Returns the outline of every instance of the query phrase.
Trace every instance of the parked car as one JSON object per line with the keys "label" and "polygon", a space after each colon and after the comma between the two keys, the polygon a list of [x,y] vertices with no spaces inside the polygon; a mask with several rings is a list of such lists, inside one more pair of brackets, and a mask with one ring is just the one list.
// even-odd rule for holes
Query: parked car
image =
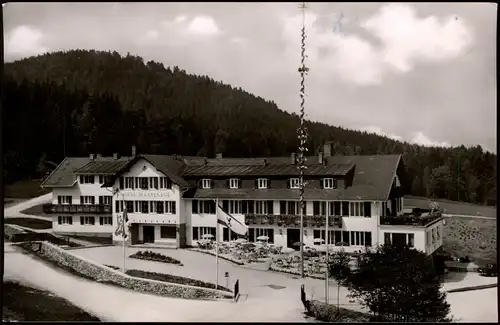
{"label": "parked car", "polygon": [[497,276],[498,273],[497,264],[488,264],[487,266],[483,268],[479,268],[478,271],[481,274],[479,275],[488,276]]}

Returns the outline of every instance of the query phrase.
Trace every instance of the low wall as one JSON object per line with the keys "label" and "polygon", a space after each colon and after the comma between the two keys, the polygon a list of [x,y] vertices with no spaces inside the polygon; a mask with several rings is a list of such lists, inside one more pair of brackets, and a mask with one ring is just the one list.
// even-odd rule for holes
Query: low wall
{"label": "low wall", "polygon": [[74,270],[78,273],[99,282],[111,283],[126,288],[136,291],[151,293],[163,296],[188,299],[208,299],[231,298],[233,294],[229,292],[225,292],[213,289],[202,288],[185,285],[169,283],[153,280],[132,277],[115,270],[78,256],[44,241],[41,245],[41,250],[40,254],[55,262]]}

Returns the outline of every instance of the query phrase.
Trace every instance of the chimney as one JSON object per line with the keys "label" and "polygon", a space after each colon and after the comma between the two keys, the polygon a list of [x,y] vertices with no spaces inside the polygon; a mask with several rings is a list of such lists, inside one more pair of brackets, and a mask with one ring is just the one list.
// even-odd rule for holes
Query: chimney
{"label": "chimney", "polygon": [[323,153],[324,151],[324,157],[330,157],[331,155],[331,144],[329,143],[325,144],[324,143],[324,148]]}
{"label": "chimney", "polygon": [[100,154],[96,154],[96,158],[102,158],[102,155]]}
{"label": "chimney", "polygon": [[292,164],[296,164],[296,153],[294,152],[292,153],[291,154],[291,160]]}
{"label": "chimney", "polygon": [[134,144],[132,147],[132,157],[135,157],[137,153],[136,151],[136,147]]}
{"label": "chimney", "polygon": [[94,160],[94,155],[92,152],[89,156],[90,161],[91,160]]}
{"label": "chimney", "polygon": [[118,153],[113,153],[113,157],[116,161],[119,157]]}
{"label": "chimney", "polygon": [[222,153],[216,153],[216,159],[222,159],[223,156]]}
{"label": "chimney", "polygon": [[323,164],[323,152],[319,152],[318,157],[318,162],[319,164]]}

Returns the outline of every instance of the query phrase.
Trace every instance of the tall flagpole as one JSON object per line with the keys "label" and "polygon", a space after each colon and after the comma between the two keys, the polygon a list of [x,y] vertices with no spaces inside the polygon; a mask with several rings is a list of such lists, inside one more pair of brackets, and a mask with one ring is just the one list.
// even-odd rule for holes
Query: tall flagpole
{"label": "tall flagpole", "polygon": [[[123,244],[122,242],[123,250],[123,273],[127,272],[126,271],[126,246],[125,244],[127,232],[127,228],[125,224],[125,216],[122,210],[122,214],[123,232]],[[124,194],[122,192],[122,201],[125,206],[124,198]],[[126,205],[124,208],[126,212]]]}
{"label": "tall flagpole", "polygon": [[216,289],[218,289],[219,277],[219,244],[218,246],[219,238],[219,224],[218,211],[219,207],[218,203],[219,201],[220,200],[216,199]]}
{"label": "tall flagpole", "polygon": [[328,304],[329,298],[329,272],[328,267],[329,269],[329,254],[328,250],[329,238],[329,216],[330,210],[329,203],[330,202],[326,201],[326,224],[325,231],[326,251],[326,262],[325,283],[325,303]]}

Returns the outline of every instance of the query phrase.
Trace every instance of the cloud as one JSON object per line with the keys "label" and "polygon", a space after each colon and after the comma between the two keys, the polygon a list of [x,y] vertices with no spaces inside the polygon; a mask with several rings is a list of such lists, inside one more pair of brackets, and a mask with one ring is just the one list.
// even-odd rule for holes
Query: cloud
{"label": "cloud", "polygon": [[[374,85],[379,84],[383,81],[383,77],[390,73],[406,73],[412,70],[418,62],[437,62],[453,59],[460,56],[468,49],[472,42],[472,33],[462,20],[456,20],[454,15],[441,20],[433,16],[423,18],[417,17],[414,8],[407,4],[389,4],[383,6],[373,15],[361,23],[361,27],[378,40],[380,44],[375,44],[370,40],[356,34],[334,33],[330,27],[323,28],[317,24],[319,16],[311,12],[306,17],[308,65],[317,67],[327,75],[335,73],[344,80],[358,85]],[[284,17],[283,37],[287,42],[290,55],[299,56],[296,49],[300,44],[300,30],[302,22],[302,15]]]}
{"label": "cloud", "polygon": [[158,39],[159,33],[157,30],[148,30],[146,34],[146,38],[149,40],[154,40]]}
{"label": "cloud", "polygon": [[13,59],[38,55],[49,51],[49,49],[42,44],[44,36],[42,32],[34,28],[23,25],[15,28],[7,34],[4,46],[5,54],[6,58]]}
{"label": "cloud", "polygon": [[433,141],[420,131],[416,132],[415,132],[411,141],[413,143],[421,145],[431,147],[429,146],[438,147],[450,147],[451,145],[447,142],[443,142]]}
{"label": "cloud", "polygon": [[193,34],[210,35],[219,34],[220,30],[214,18],[210,16],[197,16],[189,23],[188,27],[188,31]]}
{"label": "cloud", "polygon": [[177,16],[174,20],[174,23],[181,23],[186,21],[187,17],[186,15],[179,15],[181,16]]}

